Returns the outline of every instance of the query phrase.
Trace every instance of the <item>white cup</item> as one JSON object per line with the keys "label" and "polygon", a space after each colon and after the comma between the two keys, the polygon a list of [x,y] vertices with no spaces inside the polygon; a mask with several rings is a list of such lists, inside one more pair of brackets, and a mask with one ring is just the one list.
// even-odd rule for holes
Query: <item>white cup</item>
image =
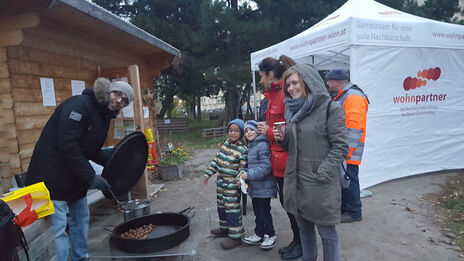
{"label": "white cup", "polygon": [[286,122],[275,122],[274,125],[277,130],[279,133],[280,137],[283,137],[285,133],[286,129]]}

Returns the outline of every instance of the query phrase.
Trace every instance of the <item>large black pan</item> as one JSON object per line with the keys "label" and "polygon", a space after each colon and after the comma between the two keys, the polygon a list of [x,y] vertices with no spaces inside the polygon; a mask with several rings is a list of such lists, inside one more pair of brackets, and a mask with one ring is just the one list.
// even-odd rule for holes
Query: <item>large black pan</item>
{"label": "large black pan", "polygon": [[[133,219],[123,223],[115,227],[109,241],[122,251],[133,253],[147,253],[161,251],[177,246],[188,238],[190,234],[190,217],[193,216],[194,208],[188,208],[178,213],[165,213],[148,215]],[[156,227],[148,234],[146,239],[138,239],[140,240],[122,238],[120,235],[132,229],[138,228],[150,224]]]}
{"label": "large black pan", "polygon": [[[116,196],[125,195],[139,180],[145,169],[148,156],[148,147],[146,139],[143,133],[139,132],[133,132],[127,136],[117,144],[112,153],[110,159],[106,164],[101,175],[106,178],[111,187],[112,190]],[[113,199],[112,195],[107,191],[103,191],[103,193],[108,199]]]}

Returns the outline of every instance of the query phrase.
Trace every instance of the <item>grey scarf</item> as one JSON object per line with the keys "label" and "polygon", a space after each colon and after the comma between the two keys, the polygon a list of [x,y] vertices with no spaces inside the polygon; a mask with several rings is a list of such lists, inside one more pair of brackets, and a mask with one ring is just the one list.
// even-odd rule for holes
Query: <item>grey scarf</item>
{"label": "grey scarf", "polygon": [[288,124],[289,123],[294,123],[298,122],[302,119],[309,114],[313,106],[313,97],[314,96],[310,95],[306,98],[293,99],[289,97],[288,97],[284,99],[284,102],[286,106],[285,114],[285,118]]}

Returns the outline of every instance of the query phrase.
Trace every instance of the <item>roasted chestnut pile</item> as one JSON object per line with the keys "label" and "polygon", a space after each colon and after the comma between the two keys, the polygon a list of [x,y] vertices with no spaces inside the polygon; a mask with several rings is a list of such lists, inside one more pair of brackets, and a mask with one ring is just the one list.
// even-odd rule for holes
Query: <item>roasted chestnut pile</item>
{"label": "roasted chestnut pile", "polygon": [[156,227],[152,224],[148,224],[146,225],[142,225],[144,226],[135,229],[131,229],[128,231],[120,235],[122,238],[134,240],[146,239],[148,234]]}

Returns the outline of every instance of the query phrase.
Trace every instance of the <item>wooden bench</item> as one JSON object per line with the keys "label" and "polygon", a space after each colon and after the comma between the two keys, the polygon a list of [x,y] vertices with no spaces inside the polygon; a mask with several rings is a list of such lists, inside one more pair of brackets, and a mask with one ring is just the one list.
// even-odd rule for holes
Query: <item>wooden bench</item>
{"label": "wooden bench", "polygon": [[203,129],[202,132],[202,136],[205,137],[218,137],[226,135],[227,132],[227,128],[226,127],[222,127],[220,128],[215,128]]}
{"label": "wooden bench", "polygon": [[157,119],[157,129],[159,134],[163,134],[182,133],[187,133],[189,130],[189,125],[188,118],[172,118],[168,119]]}

